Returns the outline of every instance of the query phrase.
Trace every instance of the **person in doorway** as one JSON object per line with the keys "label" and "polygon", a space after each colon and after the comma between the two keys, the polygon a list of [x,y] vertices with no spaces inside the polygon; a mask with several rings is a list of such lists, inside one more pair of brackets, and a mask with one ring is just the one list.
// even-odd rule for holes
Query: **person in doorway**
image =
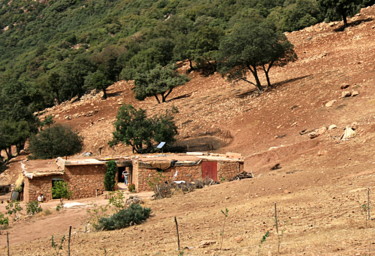
{"label": "person in doorway", "polygon": [[122,173],[122,177],[124,178],[124,184],[127,185],[128,185],[128,173],[125,169]]}
{"label": "person in doorway", "polygon": [[37,199],[38,202],[40,203],[44,202],[45,198],[43,194],[41,193],[40,193]]}

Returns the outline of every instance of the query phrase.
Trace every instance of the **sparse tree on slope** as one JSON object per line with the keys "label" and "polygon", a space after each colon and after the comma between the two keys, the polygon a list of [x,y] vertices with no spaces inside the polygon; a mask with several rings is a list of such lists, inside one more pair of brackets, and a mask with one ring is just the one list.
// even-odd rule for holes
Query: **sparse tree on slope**
{"label": "sparse tree on slope", "polygon": [[[165,102],[167,97],[168,97],[175,87],[182,85],[188,81],[188,79],[186,76],[178,74],[173,68],[169,67],[163,67],[159,65],[153,69],[148,72],[145,72],[138,75],[135,80],[135,86],[134,91],[138,100],[143,100],[147,97],[155,97],[158,103]],[[157,96],[160,95],[161,99]]]}
{"label": "sparse tree on slope", "polygon": [[[231,80],[243,80],[256,86],[259,91],[263,91],[258,72],[259,68],[264,71],[267,81],[268,86],[271,86],[269,75],[270,69],[274,66],[282,66],[291,61],[295,61],[297,57],[293,49],[293,45],[288,40],[285,35],[277,31],[274,26],[266,22],[254,22],[243,23],[236,25],[233,29],[221,42],[219,50],[219,72],[227,77]],[[249,70],[255,79],[255,83],[249,81],[246,77]]]}
{"label": "sparse tree on slope", "polygon": [[117,114],[117,119],[114,125],[116,130],[113,134],[113,140],[109,142],[110,147],[120,143],[133,147],[133,152],[143,153],[153,152],[153,143],[168,142],[174,142],[174,136],[177,135],[177,128],[173,121],[173,117],[168,114],[152,118],[147,118],[145,109],[136,109],[131,105],[123,105],[119,110]]}
{"label": "sparse tree on slope", "polygon": [[343,19],[344,24],[345,28],[348,24],[347,17],[353,15],[359,11],[362,1],[360,0],[319,0],[319,2],[320,6],[324,13],[326,18],[331,19],[333,19],[339,16]]}

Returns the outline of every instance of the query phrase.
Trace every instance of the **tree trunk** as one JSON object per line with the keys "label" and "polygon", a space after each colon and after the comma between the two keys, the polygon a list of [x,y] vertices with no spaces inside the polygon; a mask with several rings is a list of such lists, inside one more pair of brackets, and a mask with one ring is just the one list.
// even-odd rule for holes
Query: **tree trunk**
{"label": "tree trunk", "polygon": [[161,103],[157,95],[154,95],[159,105]]}
{"label": "tree trunk", "polygon": [[192,60],[191,59],[187,60],[189,61],[189,72],[194,70],[193,63],[192,65]]}
{"label": "tree trunk", "polygon": [[103,93],[103,99],[107,99],[107,97],[106,88],[104,88],[102,89]]}
{"label": "tree trunk", "polygon": [[11,147],[9,147],[5,149],[6,155],[7,155],[8,161],[12,158],[13,158]]}
{"label": "tree trunk", "polygon": [[267,83],[267,88],[272,86],[270,81],[269,74],[270,69],[272,66],[272,64],[269,64],[268,69],[264,64],[262,67],[266,77]]}
{"label": "tree trunk", "polygon": [[343,20],[344,24],[344,27],[347,27],[348,26],[347,17],[346,13],[344,12],[342,15]]}
{"label": "tree trunk", "polygon": [[166,98],[169,96],[173,89],[172,87],[170,90],[169,88],[169,90],[166,94],[164,93],[160,94],[162,95],[162,102],[166,102]]}
{"label": "tree trunk", "polygon": [[261,92],[263,91],[263,88],[259,79],[259,78],[256,67],[254,67],[248,66],[249,70],[250,70],[254,77],[256,82],[255,85],[260,93]]}

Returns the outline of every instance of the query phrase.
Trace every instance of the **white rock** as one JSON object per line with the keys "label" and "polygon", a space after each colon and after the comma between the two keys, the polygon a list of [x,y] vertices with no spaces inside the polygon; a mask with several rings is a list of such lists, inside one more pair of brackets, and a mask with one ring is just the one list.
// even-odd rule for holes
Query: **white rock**
{"label": "white rock", "polygon": [[337,100],[332,100],[328,102],[324,105],[327,107],[332,107],[333,105],[336,101]]}
{"label": "white rock", "polygon": [[352,95],[350,91],[346,91],[342,92],[341,98],[342,96],[342,98],[349,97]]}
{"label": "white rock", "polygon": [[329,126],[328,129],[328,130],[332,130],[337,128],[337,126],[333,124]]}
{"label": "white rock", "polygon": [[345,129],[344,133],[341,138],[341,140],[348,140],[356,135],[356,132],[351,128],[353,127],[347,126]]}
{"label": "white rock", "polygon": [[351,94],[352,97],[354,97],[360,94],[359,93],[358,91],[352,91]]}

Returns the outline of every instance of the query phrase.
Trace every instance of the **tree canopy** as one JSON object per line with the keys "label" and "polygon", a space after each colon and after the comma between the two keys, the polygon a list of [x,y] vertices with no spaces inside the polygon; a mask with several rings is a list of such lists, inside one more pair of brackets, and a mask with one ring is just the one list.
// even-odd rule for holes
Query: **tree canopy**
{"label": "tree canopy", "polygon": [[[165,102],[167,97],[168,97],[175,87],[182,85],[188,81],[188,77],[181,75],[170,66],[163,67],[158,65],[153,69],[147,72],[142,73],[138,75],[135,79],[135,85],[134,89],[137,100],[143,100],[147,97],[154,96],[158,103]],[[158,98],[160,94],[161,99]]]}
{"label": "tree canopy", "polygon": [[[264,71],[267,81],[268,86],[271,86],[269,75],[269,71],[273,66],[277,65],[281,66],[296,59],[296,55],[293,49],[293,45],[288,41],[285,35],[277,31],[273,25],[265,21],[261,22],[254,20],[236,24],[231,32],[223,38],[220,45],[219,52],[219,72],[226,76],[231,80],[243,80],[256,86],[259,91],[263,90],[257,70],[261,69]],[[249,70],[255,79],[255,83],[247,79],[247,74]]]}
{"label": "tree canopy", "polygon": [[177,134],[177,128],[171,115],[167,114],[151,118],[147,118],[145,109],[136,109],[131,105],[122,105],[117,114],[117,119],[114,124],[115,128],[115,132],[113,132],[113,139],[109,143],[111,147],[119,143],[121,143],[132,147],[133,151],[139,153],[148,153],[154,151],[155,144],[163,141],[169,143],[174,141]]}
{"label": "tree canopy", "polygon": [[53,158],[61,156],[69,156],[78,153],[82,150],[83,144],[83,139],[75,132],[70,128],[66,126],[59,125],[55,125],[41,131],[36,135],[31,137],[30,142],[30,151],[33,158],[42,159],[46,159]]}
{"label": "tree canopy", "polygon": [[347,18],[348,17],[358,12],[361,6],[362,0],[318,0],[320,6],[326,18],[330,19],[334,19],[338,17],[341,17],[344,23],[344,27],[348,25]]}

